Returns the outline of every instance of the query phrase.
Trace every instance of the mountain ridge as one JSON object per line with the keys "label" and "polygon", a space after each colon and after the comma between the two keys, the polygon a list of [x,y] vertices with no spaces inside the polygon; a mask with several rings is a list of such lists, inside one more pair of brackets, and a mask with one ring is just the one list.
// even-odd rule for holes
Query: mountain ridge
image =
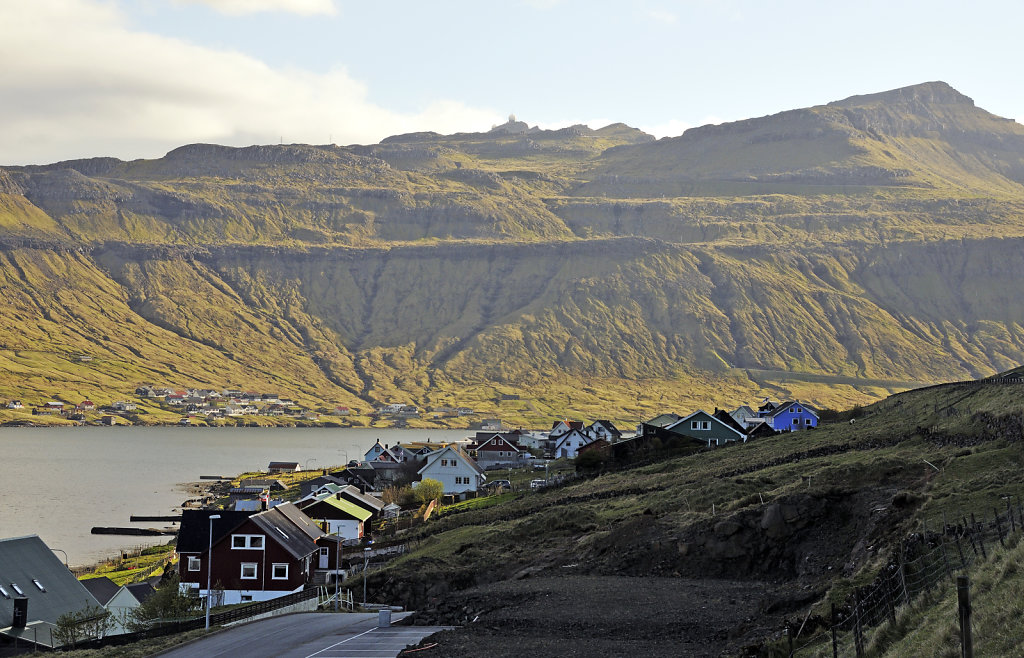
{"label": "mountain ridge", "polygon": [[[868,402],[894,390],[877,382],[932,382],[988,375],[1024,363],[1024,312],[1015,297],[1024,231],[1024,128],[986,112],[944,83],[934,82],[728,124],[691,129],[679,137],[657,140],[623,124],[545,131],[404,135],[369,145],[181,146],[158,160],[91,159],[0,169],[0,284],[14,302],[0,317],[11,338],[0,346],[0,396],[54,395],[69,385],[96,399],[159,378],[209,382],[213,374],[356,408],[402,399],[424,406],[472,406],[519,423],[543,423],[552,412],[636,420],[670,402],[678,407],[716,406],[768,396],[797,397],[826,407]],[[108,351],[119,363],[109,378],[69,361],[72,352]],[[86,299],[75,278],[89,282],[121,320],[112,325],[92,303],[78,308],[56,298]],[[158,347],[160,332],[171,332],[179,357]],[[502,405],[501,395],[516,392],[529,402]],[[822,378],[865,383],[818,385]]]}

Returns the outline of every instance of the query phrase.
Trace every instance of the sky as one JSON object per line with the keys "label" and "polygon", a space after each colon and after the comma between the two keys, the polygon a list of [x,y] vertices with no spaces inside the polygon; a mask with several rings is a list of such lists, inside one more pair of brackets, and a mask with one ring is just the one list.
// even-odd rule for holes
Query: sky
{"label": "sky", "polygon": [[239,146],[282,143],[373,144],[390,135],[425,130],[443,133],[485,131],[512,115],[545,129],[583,123],[595,128],[621,121],[660,137],[677,136],[689,127],[744,119],[934,80],[945,81],[991,112],[1024,123],[1024,91],[1018,66],[1024,59],[1024,4],[1018,0],[961,2],[901,0],[842,2],[815,0],[505,0],[31,0],[0,0],[0,165],[39,164],[87,157],[156,158],[181,145],[200,142]]}

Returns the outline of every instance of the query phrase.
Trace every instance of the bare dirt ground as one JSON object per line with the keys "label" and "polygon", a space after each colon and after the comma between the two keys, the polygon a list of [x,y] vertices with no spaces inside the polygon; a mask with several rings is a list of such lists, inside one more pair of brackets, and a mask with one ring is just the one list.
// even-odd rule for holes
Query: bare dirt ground
{"label": "bare dirt ground", "polygon": [[422,644],[438,643],[436,647],[409,655],[437,658],[484,656],[494,658],[530,656],[686,656],[756,655],[763,639],[780,636],[786,617],[802,606],[811,592],[793,586],[755,582],[635,577],[565,575],[501,582],[451,594],[434,610],[413,615],[411,622],[419,624],[462,624],[459,628],[426,638]]}

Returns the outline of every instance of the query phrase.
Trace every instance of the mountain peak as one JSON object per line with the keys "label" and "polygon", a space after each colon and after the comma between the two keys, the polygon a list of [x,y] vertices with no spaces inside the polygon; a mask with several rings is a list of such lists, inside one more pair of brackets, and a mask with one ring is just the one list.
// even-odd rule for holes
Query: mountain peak
{"label": "mountain peak", "polygon": [[932,81],[872,94],[851,96],[845,99],[828,103],[829,106],[844,107],[859,107],[878,104],[897,105],[922,102],[928,104],[941,104],[948,105],[952,104],[974,106],[974,100],[962,94],[945,82],[939,81]]}

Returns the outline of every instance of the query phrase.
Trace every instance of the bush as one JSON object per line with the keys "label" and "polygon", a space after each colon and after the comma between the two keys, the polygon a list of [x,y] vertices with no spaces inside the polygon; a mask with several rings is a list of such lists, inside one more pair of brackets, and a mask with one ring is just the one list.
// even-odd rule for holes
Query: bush
{"label": "bush", "polygon": [[419,482],[419,485],[414,489],[416,500],[421,503],[425,503],[440,498],[444,492],[444,486],[442,482],[429,478],[425,478]]}

